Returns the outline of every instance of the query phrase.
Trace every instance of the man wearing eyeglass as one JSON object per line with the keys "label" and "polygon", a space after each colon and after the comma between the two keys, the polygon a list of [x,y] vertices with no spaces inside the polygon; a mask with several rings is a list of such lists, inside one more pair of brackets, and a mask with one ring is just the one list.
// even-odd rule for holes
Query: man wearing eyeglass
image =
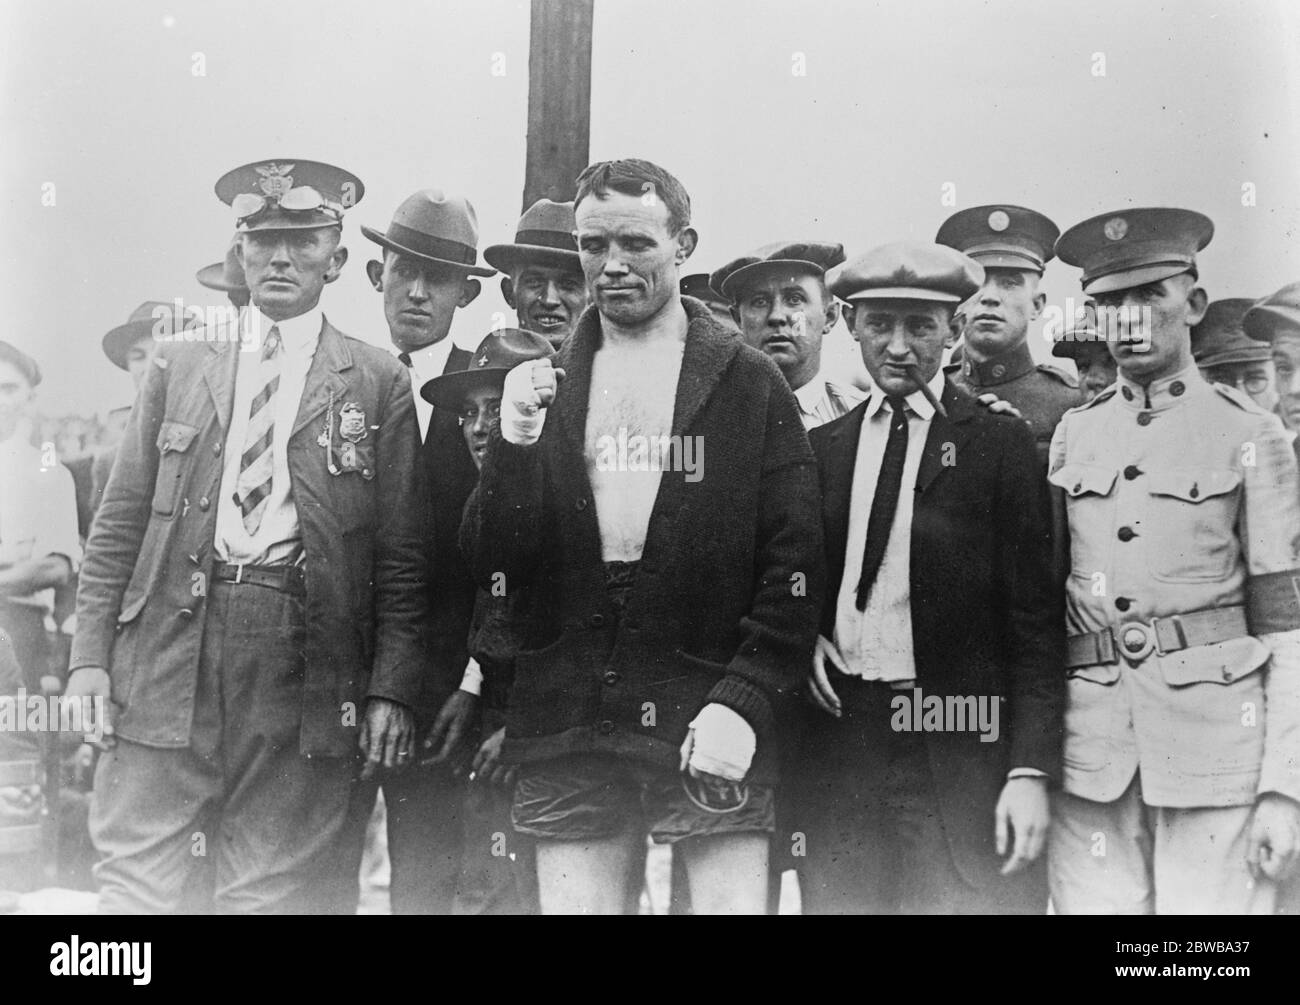
{"label": "man wearing eyeglass", "polygon": [[89,825],[102,859],[96,869],[104,913],[277,913],[302,911],[346,820],[360,742],[369,767],[396,767],[412,759],[414,707],[422,674],[420,628],[427,620],[425,511],[412,395],[405,369],[388,354],[338,332],[322,314],[318,300],[348,260],[340,241],[343,211],[363,195],[360,179],[328,164],[301,160],[257,162],[226,173],[215,190],[234,209],[251,306],[240,320],[161,344],[138,395],[85,552],[68,695],[98,698],[107,708],[102,726],[108,751],[97,770]]}
{"label": "man wearing eyeglass", "polygon": [[1242,318],[1255,301],[1248,298],[1230,298],[1209,303],[1203,320],[1193,328],[1191,333],[1193,357],[1201,373],[1208,381],[1225,384],[1244,392],[1262,408],[1271,412],[1276,410],[1279,400],[1270,348],[1268,344],[1249,337],[1242,329]]}

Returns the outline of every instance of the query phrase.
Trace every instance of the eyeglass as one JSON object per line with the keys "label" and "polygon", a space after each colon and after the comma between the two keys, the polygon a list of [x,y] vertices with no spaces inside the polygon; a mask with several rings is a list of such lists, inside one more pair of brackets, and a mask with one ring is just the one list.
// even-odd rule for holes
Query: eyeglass
{"label": "eyeglass", "polygon": [[[465,407],[458,416],[460,425],[474,422],[478,419],[480,412],[477,406],[471,405]],[[501,401],[491,401],[486,406],[487,417],[491,421],[499,420],[501,412]]]}
{"label": "eyeglass", "polygon": [[1257,395],[1266,391],[1270,385],[1270,378],[1265,374],[1250,373],[1244,374],[1238,374],[1231,371],[1216,371],[1208,373],[1209,379],[1215,382],[1226,384],[1244,391],[1248,394]]}
{"label": "eyeglass", "polygon": [[328,200],[317,190],[309,186],[300,186],[289,190],[277,198],[254,193],[241,193],[234,198],[231,204],[239,221],[251,219],[277,206],[285,211],[300,212],[315,210],[324,210],[341,219],[339,208]]}

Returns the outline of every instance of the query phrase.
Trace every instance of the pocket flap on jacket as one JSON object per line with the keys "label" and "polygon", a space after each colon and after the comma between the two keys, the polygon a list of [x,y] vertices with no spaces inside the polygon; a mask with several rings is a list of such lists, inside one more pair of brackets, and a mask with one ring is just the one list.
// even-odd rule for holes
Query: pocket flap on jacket
{"label": "pocket flap on jacket", "polygon": [[148,595],[144,594],[124,605],[119,614],[117,621],[119,626],[125,625],[135,620],[143,609],[148,599]]}
{"label": "pocket flap on jacket", "polygon": [[1065,490],[1068,495],[1073,498],[1089,494],[1100,496],[1105,496],[1110,493],[1118,475],[1117,469],[1105,466],[1075,462],[1066,464],[1049,476],[1049,482]]}
{"label": "pocket flap on jacket", "polygon": [[157,440],[157,445],[160,453],[165,454],[169,452],[186,452],[199,432],[197,427],[174,421],[169,420],[162,423]]}
{"label": "pocket flap on jacket", "polygon": [[1166,682],[1173,687],[1202,683],[1230,684],[1259,670],[1269,659],[1269,648],[1256,638],[1244,636],[1218,643],[1192,647],[1178,652],[1159,657],[1161,672]]}
{"label": "pocket flap on jacket", "polygon": [[1150,494],[1175,498],[1192,503],[1199,503],[1209,498],[1226,494],[1234,490],[1241,482],[1241,475],[1234,470],[1221,468],[1185,468],[1148,473]]}
{"label": "pocket flap on jacket", "polygon": [[1073,668],[1068,671],[1068,678],[1082,680],[1105,686],[1113,685],[1119,678],[1121,670],[1118,664],[1098,664],[1090,666]]}

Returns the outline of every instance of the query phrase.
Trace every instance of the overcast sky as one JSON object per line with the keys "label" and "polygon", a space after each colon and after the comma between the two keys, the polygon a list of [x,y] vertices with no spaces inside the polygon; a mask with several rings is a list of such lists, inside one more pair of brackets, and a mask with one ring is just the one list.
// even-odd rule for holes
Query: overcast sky
{"label": "overcast sky", "polygon": [[[1172,205],[1198,209],[1216,221],[1216,237],[1200,259],[1210,297],[1263,295],[1300,276],[1300,6],[1289,0],[1058,3],[1041,0],[850,2],[846,0],[595,0],[591,157],[649,157],[678,175],[691,194],[700,243],[690,271],[706,271],[754,246],[785,237],[839,240],[852,255],[894,239],[928,240],[954,209],[1002,200],[1039,209],[1065,228],[1091,215],[1128,206]],[[362,266],[378,249],[357,230],[360,222],[383,230],[403,197],[428,185],[467,194],[478,210],[482,246],[512,239],[523,184],[529,6],[520,0],[157,2],[153,0],[8,0],[0,6],[0,169],[6,238],[0,260],[8,338],[37,357],[46,369],[41,405],[47,413],[102,411],[130,401],[130,381],[101,355],[101,336],[145,299],[225,302],[196,284],[194,272],[222,256],[234,222],[211,188],[225,170],[253,160],[297,157],[335,162],[362,177],[367,194],[344,222],[351,260],[321,305],[344,332],[386,345],[381,299],[367,284]],[[452,329],[457,341],[472,348],[506,309],[494,278]],[[1046,274],[1049,303],[1078,295],[1077,271],[1054,261]],[[840,326],[833,351],[848,352],[848,335]],[[54,206],[42,205],[45,184],[53,182]],[[1242,205],[1245,184],[1253,185],[1255,205]]]}

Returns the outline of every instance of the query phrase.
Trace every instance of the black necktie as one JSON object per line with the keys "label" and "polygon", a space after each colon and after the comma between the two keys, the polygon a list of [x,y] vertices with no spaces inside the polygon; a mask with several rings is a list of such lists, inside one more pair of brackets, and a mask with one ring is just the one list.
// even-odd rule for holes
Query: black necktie
{"label": "black necktie", "polygon": [[408,352],[400,352],[397,357],[404,366],[408,368],[412,367],[412,359]]}
{"label": "black necktie", "polygon": [[903,398],[892,396],[886,399],[893,412],[888,439],[883,456],[869,518],[861,575],[857,588],[856,606],[859,611],[865,610],[869,594],[883,561],[899,499],[908,439],[908,422],[905,412],[905,402]]}

